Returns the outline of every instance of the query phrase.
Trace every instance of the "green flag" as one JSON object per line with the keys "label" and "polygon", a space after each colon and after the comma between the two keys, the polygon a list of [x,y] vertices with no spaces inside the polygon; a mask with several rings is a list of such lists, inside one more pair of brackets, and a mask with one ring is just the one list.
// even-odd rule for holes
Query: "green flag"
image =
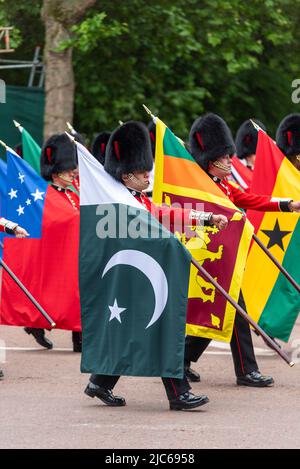
{"label": "green flag", "polygon": [[80,234],[79,275],[83,338],[83,346],[81,366],[82,372],[113,375],[156,376],[182,378],[183,371],[186,313],[190,262],[190,255],[177,239],[156,220],[132,195],[123,184],[113,179],[82,145],[77,144],[78,152],[81,189],[80,198]]}
{"label": "green flag", "polygon": [[24,160],[30,164],[36,171],[39,175],[40,173],[40,161],[41,149],[40,147],[28,132],[23,128],[22,129],[22,146],[23,156]]}

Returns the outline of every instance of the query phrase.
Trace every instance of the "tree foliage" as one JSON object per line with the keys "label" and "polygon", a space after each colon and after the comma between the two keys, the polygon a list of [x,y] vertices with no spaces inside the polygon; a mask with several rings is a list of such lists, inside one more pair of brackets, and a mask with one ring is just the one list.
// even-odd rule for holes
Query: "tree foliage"
{"label": "tree foliage", "polygon": [[[281,119],[287,113],[300,110],[291,101],[291,83],[298,75],[300,0],[272,0],[244,2],[237,0],[142,0],[129,0],[125,2],[116,2],[109,0],[100,0],[89,10],[85,19],[73,27],[71,40],[60,44],[60,48],[74,47],[73,59],[76,82],[74,127],[91,138],[95,132],[114,129],[120,120],[135,119],[148,120],[141,105],[145,103],[152,111],[160,116],[179,136],[186,138],[193,119],[206,111],[217,112],[226,119],[234,131],[245,118],[258,117],[267,125],[272,135]],[[24,40],[29,27],[37,42],[43,43],[43,29],[36,10],[41,6],[39,1],[6,0],[9,18],[21,32],[23,41],[19,51],[28,46]]]}

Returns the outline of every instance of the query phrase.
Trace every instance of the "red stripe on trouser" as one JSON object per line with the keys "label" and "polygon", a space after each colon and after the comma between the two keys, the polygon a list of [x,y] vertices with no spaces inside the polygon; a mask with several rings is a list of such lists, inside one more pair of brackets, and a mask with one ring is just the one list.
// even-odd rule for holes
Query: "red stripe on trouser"
{"label": "red stripe on trouser", "polygon": [[240,361],[243,374],[245,374],[244,366],[243,361],[240,345],[237,333],[236,327],[234,327],[234,331],[237,343],[239,355],[240,357]]}
{"label": "red stripe on trouser", "polygon": [[172,379],[170,377],[170,382],[173,388],[174,393],[176,397],[178,396],[177,391]]}

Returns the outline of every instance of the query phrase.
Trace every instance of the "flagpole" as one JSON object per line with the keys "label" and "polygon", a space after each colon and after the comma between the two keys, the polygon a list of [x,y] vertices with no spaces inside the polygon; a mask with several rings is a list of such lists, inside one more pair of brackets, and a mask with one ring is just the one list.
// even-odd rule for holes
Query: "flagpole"
{"label": "flagpole", "polygon": [[148,107],[146,107],[143,103],[142,105],[144,109],[147,113],[148,114],[149,114],[154,122],[156,121],[156,116],[154,116]]}
{"label": "flagpole", "polygon": [[273,255],[265,246],[257,236],[258,235],[253,234],[253,238],[254,240],[265,253],[276,266],[287,279],[293,286],[297,291],[299,294],[300,292],[300,287],[299,285],[287,271],[277,260]]}
{"label": "flagpole", "polygon": [[43,316],[50,324],[53,329],[56,325],[56,324],[53,320],[46,312],[36,300],[23,284],[2,259],[0,259],[0,264],[10,276],[16,283],[19,287],[34,305]]}
{"label": "flagpole", "polygon": [[19,123],[15,120],[13,120],[13,122],[17,129],[18,129],[22,134],[23,128],[20,123]]}
{"label": "flagpole", "polygon": [[281,357],[290,367],[294,366],[294,362],[290,361],[286,353],[282,351],[278,345],[266,334],[263,330],[244,310],[222,287],[222,286],[218,284],[212,276],[192,257],[191,263],[198,269],[200,273],[204,275],[213,285],[226,299],[237,311],[255,330],[264,339],[268,346],[278,353]]}
{"label": "flagpole", "polygon": [[19,158],[20,158],[20,154],[19,156],[12,148],[7,145],[6,144],[6,143],[1,140],[0,141],[0,145],[4,147],[6,151],[8,151],[15,156]]}

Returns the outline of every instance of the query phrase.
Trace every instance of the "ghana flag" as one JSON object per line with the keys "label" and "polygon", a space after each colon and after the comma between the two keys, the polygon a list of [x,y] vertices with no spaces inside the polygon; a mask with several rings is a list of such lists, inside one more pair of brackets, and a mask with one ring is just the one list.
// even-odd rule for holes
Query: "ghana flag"
{"label": "ghana flag", "polygon": [[[270,336],[278,338],[284,341],[288,340],[300,309],[300,295],[259,247],[257,244],[253,243],[248,259],[244,278],[243,291],[248,311],[253,318]],[[300,250],[300,219],[297,213],[265,212],[248,211],[247,216],[254,226],[256,234],[275,257],[299,284],[300,280],[300,271],[298,258]],[[281,198],[288,197],[295,200],[300,200],[300,174],[265,132],[259,130],[256,160],[251,189],[253,193],[262,193],[271,195],[275,198]]]}
{"label": "ghana flag", "polygon": [[[178,139],[162,121],[156,118],[155,175],[153,197],[155,203],[179,204],[183,207],[203,210],[226,215],[230,222],[228,228],[220,233],[215,226],[197,227],[190,227],[184,232],[175,232],[176,235],[194,257],[218,282],[230,295],[234,300],[238,300],[244,268],[253,230],[251,225],[234,205],[200,167]],[[230,342],[231,339],[235,310],[215,288],[209,281],[200,275],[197,269],[192,264],[190,276],[186,334]]]}

